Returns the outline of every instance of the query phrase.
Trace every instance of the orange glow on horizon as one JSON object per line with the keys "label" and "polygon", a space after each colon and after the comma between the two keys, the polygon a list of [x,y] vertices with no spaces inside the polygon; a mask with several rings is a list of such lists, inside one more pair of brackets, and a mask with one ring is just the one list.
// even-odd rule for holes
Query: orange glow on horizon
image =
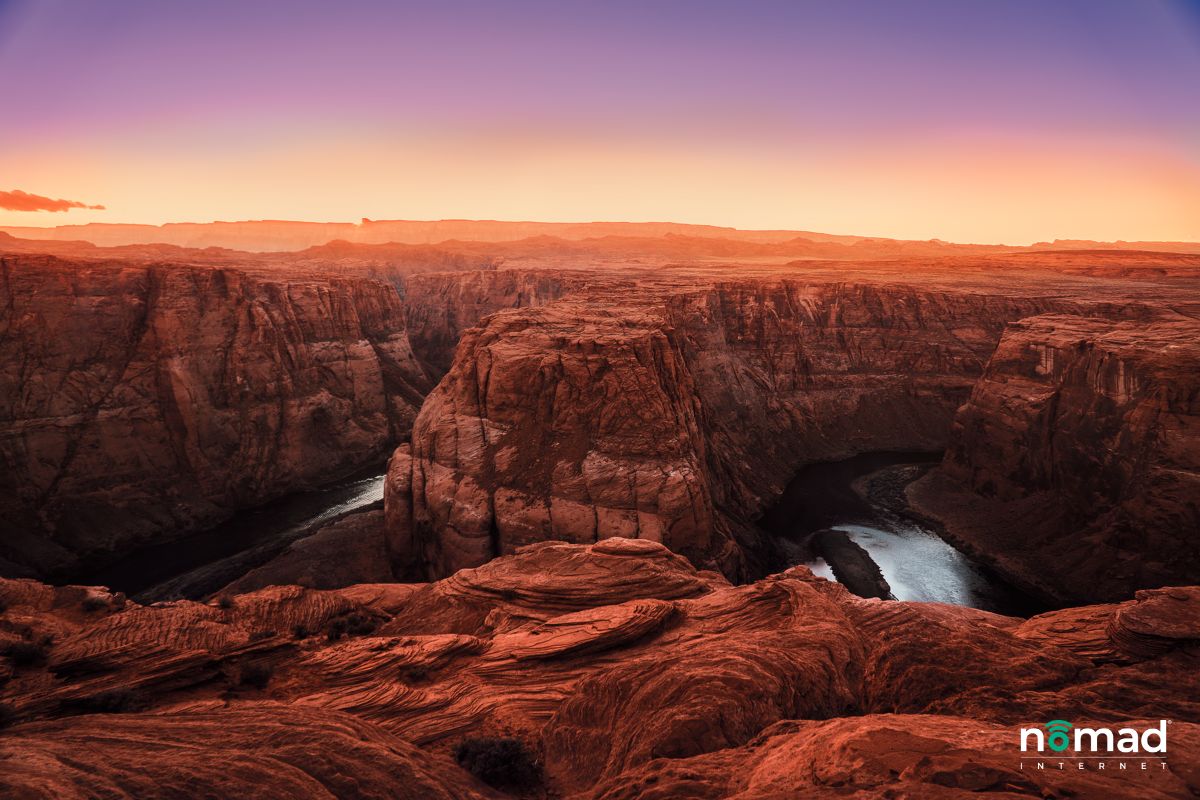
{"label": "orange glow on horizon", "polygon": [[1059,238],[1114,240],[1200,240],[1200,166],[1184,158],[1126,142],[1075,144],[1068,139],[1004,140],[984,136],[902,141],[878,139],[798,144],[737,142],[684,149],[667,142],[602,141],[582,136],[369,137],[333,131],[300,140],[260,132],[257,142],[246,142],[241,132],[198,137],[193,149],[156,152],[152,142],[110,142],[104,162],[48,143],[46,154],[3,166],[12,186],[55,196],[88,198],[108,206],[106,211],[75,210],[55,214],[0,211],[0,224],[48,226],[92,222],[150,223],[262,219],[353,221],[360,219],[485,219],[557,221],[673,221],[759,229],[787,229],[959,242],[1025,244]]}

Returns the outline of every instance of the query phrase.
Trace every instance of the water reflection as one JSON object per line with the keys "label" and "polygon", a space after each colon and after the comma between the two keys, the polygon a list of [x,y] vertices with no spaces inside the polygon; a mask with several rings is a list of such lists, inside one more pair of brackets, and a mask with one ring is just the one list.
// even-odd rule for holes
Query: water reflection
{"label": "water reflection", "polygon": [[763,527],[774,535],[786,565],[804,564],[819,576],[834,580],[839,556],[835,550],[816,548],[813,535],[823,529],[843,532],[876,563],[896,600],[938,602],[967,606],[1008,614],[1027,614],[1038,610],[1022,595],[908,515],[903,488],[939,461],[935,453],[869,453],[841,461],[809,465],[790,483],[779,503],[764,516]]}

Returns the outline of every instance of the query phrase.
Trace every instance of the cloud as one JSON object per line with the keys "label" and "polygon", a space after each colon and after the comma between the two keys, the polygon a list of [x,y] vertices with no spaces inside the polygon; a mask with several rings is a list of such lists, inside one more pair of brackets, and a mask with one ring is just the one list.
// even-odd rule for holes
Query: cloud
{"label": "cloud", "polygon": [[60,199],[54,199],[29,193],[19,190],[0,191],[0,209],[11,211],[25,211],[30,212],[39,211],[60,212],[75,208],[95,210],[105,210],[104,205],[88,205],[82,202]]}

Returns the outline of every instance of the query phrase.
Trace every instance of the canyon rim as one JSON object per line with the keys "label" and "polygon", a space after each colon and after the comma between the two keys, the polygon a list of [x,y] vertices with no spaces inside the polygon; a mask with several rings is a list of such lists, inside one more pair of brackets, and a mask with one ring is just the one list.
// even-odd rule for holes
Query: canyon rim
{"label": "canyon rim", "polygon": [[1200,186],[1195,144],[1199,121],[1200,14],[1186,2],[1014,3],[485,4],[33,2],[0,3],[1,92],[0,275],[0,798],[523,798],[527,800],[771,800],[786,798],[1196,798],[1200,792]]}

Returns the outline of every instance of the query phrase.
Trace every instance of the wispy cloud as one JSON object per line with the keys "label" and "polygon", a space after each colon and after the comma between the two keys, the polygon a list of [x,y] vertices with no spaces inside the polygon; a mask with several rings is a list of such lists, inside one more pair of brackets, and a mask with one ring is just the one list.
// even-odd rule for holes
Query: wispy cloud
{"label": "wispy cloud", "polygon": [[11,211],[24,211],[33,212],[37,211],[60,212],[75,208],[95,210],[106,210],[104,205],[90,205],[77,201],[51,198],[28,193],[20,190],[0,191],[0,209]]}

